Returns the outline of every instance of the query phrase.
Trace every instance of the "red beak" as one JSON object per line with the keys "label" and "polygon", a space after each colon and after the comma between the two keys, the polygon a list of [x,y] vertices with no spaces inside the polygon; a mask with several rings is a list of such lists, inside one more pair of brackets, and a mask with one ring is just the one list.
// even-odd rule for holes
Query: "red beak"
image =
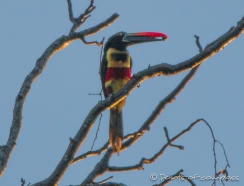
{"label": "red beak", "polygon": [[143,43],[147,42],[160,41],[164,41],[168,38],[166,34],[158,32],[139,32],[137,33],[125,33],[125,35],[123,39],[121,40],[126,43],[127,43],[127,47],[128,46],[135,44]]}
{"label": "red beak", "polygon": [[[166,40],[168,37],[166,34],[158,32],[137,32],[139,33],[135,33],[134,32],[134,36],[143,36],[153,38],[160,38],[160,37],[164,40]],[[132,34],[128,34],[132,36],[133,34],[132,32]]]}

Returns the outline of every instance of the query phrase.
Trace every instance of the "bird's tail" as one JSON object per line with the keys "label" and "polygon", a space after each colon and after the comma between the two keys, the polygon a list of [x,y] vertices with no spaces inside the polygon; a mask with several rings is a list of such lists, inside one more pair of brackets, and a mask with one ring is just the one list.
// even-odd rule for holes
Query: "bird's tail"
{"label": "bird's tail", "polygon": [[122,144],[123,138],[123,125],[122,110],[114,109],[110,109],[110,115],[109,132],[109,141],[110,145],[112,148],[114,150],[119,154]]}

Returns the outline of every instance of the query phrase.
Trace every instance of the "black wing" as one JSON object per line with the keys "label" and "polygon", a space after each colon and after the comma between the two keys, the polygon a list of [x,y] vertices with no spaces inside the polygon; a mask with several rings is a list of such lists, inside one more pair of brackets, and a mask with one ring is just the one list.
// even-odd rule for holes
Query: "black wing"
{"label": "black wing", "polygon": [[106,94],[105,87],[105,78],[107,67],[107,65],[106,54],[103,54],[102,61],[100,63],[100,68],[99,72],[102,86],[103,94],[104,92],[104,97],[106,98],[109,96]]}

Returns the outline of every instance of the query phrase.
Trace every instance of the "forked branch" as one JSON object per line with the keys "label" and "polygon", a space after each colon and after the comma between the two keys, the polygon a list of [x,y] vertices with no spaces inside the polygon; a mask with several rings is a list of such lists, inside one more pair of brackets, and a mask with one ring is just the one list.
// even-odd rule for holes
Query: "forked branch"
{"label": "forked branch", "polygon": [[72,7],[72,3],[71,0],[67,0],[68,5],[69,17],[70,21],[74,24],[73,25],[70,31],[70,34],[74,33],[86,20],[88,18],[92,15],[89,14],[96,8],[93,4],[94,4],[94,0],[90,0],[90,4],[87,9],[86,9],[84,13],[80,14],[80,16],[76,18],[74,18],[73,13]]}
{"label": "forked branch", "polygon": [[[32,71],[27,75],[17,96],[15,102],[13,113],[12,125],[11,125],[9,137],[7,141],[6,145],[0,146],[0,176],[2,175],[7,166],[8,161],[13,150],[19,135],[22,124],[22,112],[24,103],[27,96],[30,90],[31,86],[34,81],[42,72],[46,66],[49,59],[52,55],[68,46],[72,41],[79,39],[83,39],[87,36],[94,34],[109,26],[120,16],[116,13],[106,20],[95,26],[76,33],[75,32],[67,36],[63,36],[54,41],[44,52],[40,58],[36,62],[36,64]],[[90,13],[94,9],[92,0],[89,6],[83,15],[85,16]],[[69,10],[71,10],[71,2],[68,0]],[[73,13],[70,12],[70,19],[73,20]],[[82,16],[79,17],[83,22],[87,19],[82,19]],[[95,41],[93,44],[97,44]],[[100,45],[99,41],[97,45]]]}

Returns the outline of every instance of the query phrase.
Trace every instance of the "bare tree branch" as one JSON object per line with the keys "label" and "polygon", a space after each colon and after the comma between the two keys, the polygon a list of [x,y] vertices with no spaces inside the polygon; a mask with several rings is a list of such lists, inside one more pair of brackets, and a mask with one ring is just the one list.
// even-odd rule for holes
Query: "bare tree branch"
{"label": "bare tree branch", "polygon": [[21,129],[22,123],[22,111],[25,100],[30,90],[31,86],[34,81],[42,72],[46,66],[46,64],[50,57],[67,46],[73,41],[79,39],[83,39],[87,36],[94,34],[105,28],[109,26],[120,16],[116,13],[106,20],[95,26],[77,33],[71,34],[68,36],[63,36],[54,41],[44,52],[40,58],[37,61],[35,66],[28,76],[27,75],[17,96],[15,102],[13,113],[12,125],[10,131],[9,137],[6,145],[0,146],[0,176],[2,175],[7,166],[7,163],[13,150],[19,135]]}

